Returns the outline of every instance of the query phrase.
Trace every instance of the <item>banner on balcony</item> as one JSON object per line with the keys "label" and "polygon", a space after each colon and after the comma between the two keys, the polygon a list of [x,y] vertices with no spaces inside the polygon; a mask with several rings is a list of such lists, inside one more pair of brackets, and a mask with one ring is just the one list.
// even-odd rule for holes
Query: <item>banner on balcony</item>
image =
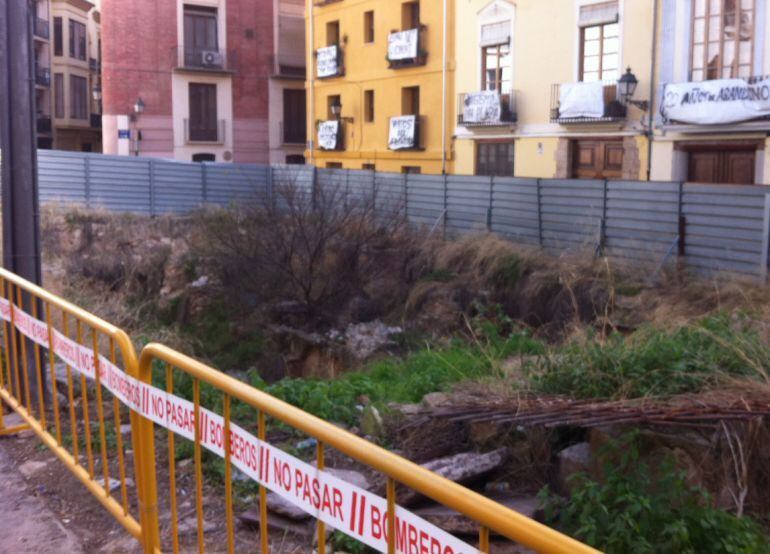
{"label": "banner on balcony", "polygon": [[419,29],[412,29],[405,31],[390,33],[388,40],[388,59],[392,61],[399,60],[412,59],[418,57]]}
{"label": "banner on balcony", "polygon": [[500,121],[502,117],[500,96],[498,92],[494,91],[481,91],[465,95],[463,106],[463,122],[468,123],[495,123]]}
{"label": "banner on balcony", "polygon": [[412,115],[393,117],[390,119],[389,142],[389,150],[397,150],[414,148],[416,145],[416,116]]}
{"label": "banner on balcony", "polygon": [[336,76],[339,72],[339,61],[338,57],[339,51],[338,46],[334,45],[317,49],[317,75],[319,78]]}
{"label": "banner on balcony", "polygon": [[669,84],[664,87],[661,113],[667,120],[695,124],[730,124],[770,116],[770,78],[751,84],[742,79],[723,79],[700,82]]}
{"label": "banner on balcony", "polygon": [[559,118],[601,118],[604,114],[604,95],[602,81],[590,82],[568,83],[560,85],[559,104]]}
{"label": "banner on balcony", "polygon": [[339,130],[340,130],[339,121],[333,120],[319,122],[318,127],[318,142],[320,150],[336,150],[338,146]]}

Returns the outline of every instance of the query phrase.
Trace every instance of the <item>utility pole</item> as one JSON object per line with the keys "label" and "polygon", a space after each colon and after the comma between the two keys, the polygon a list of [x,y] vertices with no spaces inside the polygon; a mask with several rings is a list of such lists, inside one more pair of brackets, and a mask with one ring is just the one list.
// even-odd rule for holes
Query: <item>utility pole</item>
{"label": "utility pole", "polygon": [[[32,36],[32,4],[27,0],[0,0],[0,154],[2,194],[2,233],[3,267],[36,284],[41,284],[41,268],[36,149],[36,115],[34,77],[34,60]],[[36,390],[37,382],[34,362],[27,365],[30,369],[30,387]],[[31,297],[25,294],[23,309],[31,309]],[[27,351],[31,353],[33,349],[28,346]]]}

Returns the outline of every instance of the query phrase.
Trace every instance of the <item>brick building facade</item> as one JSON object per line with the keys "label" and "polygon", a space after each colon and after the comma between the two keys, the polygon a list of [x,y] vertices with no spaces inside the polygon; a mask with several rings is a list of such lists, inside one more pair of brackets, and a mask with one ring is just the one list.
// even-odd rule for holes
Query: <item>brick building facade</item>
{"label": "brick building facade", "polygon": [[269,83],[273,70],[274,0],[106,0],[102,11],[103,93],[104,122],[103,131],[104,152],[110,154],[155,156],[190,161],[228,161],[250,163],[265,163],[269,161]]}

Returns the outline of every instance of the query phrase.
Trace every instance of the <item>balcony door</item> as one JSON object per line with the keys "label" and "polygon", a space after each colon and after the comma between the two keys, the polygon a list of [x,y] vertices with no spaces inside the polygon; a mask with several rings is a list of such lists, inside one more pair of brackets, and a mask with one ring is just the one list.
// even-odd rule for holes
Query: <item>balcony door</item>
{"label": "balcony door", "polygon": [[217,88],[215,84],[190,83],[189,88],[189,140],[193,141],[216,142],[218,139],[217,118]]}
{"label": "balcony door", "polygon": [[185,6],[184,13],[184,57],[185,65],[197,67],[203,64],[202,52],[218,51],[217,10],[206,8]]}
{"label": "balcony door", "polygon": [[573,171],[573,177],[580,179],[618,179],[622,177],[623,152],[622,139],[582,139],[573,141],[572,149]]}

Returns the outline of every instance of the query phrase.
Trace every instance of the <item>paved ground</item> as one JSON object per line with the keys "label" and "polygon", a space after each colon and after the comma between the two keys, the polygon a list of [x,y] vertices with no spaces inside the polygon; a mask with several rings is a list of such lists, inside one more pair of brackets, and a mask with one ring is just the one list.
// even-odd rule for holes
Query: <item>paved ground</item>
{"label": "paved ground", "polygon": [[[4,439],[0,438],[0,553],[33,553],[80,554],[84,551],[79,541],[58,519],[45,505],[44,501],[35,494],[35,489],[27,481],[5,452]],[[6,424],[14,424],[13,418],[6,415]]]}

